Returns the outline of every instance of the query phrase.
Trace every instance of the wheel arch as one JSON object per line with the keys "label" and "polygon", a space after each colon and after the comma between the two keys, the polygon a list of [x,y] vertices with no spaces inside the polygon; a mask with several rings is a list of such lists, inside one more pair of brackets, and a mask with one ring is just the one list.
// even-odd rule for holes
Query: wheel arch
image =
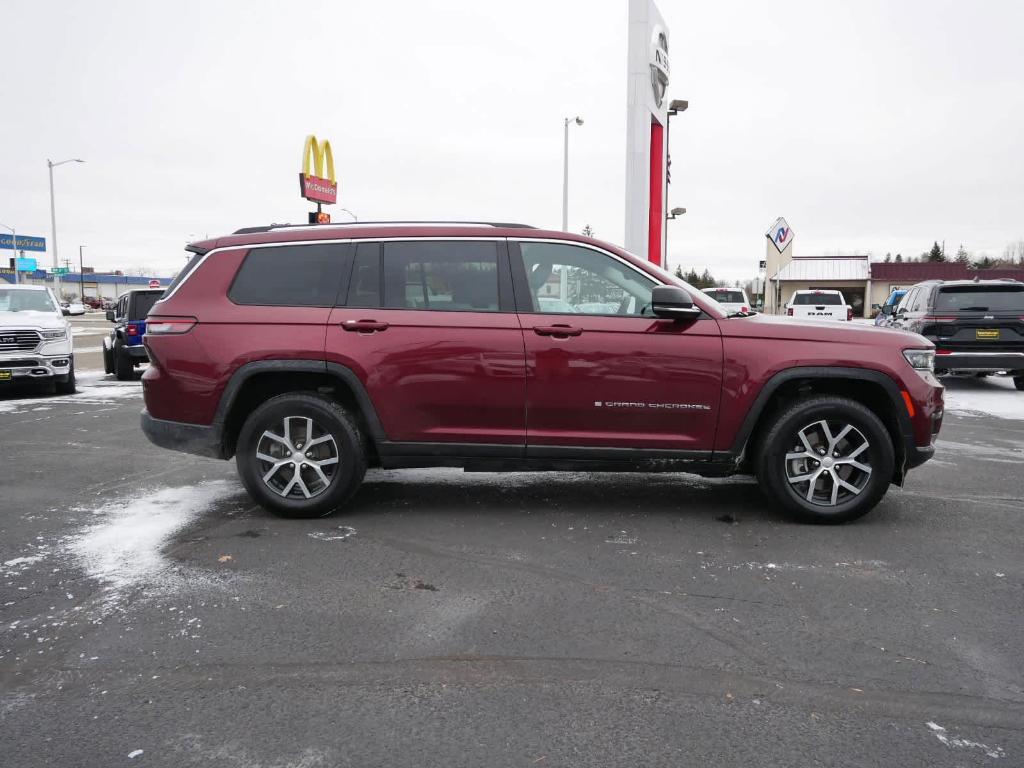
{"label": "wheel arch", "polygon": [[790,403],[808,395],[834,395],[849,398],[867,407],[881,419],[891,437],[896,458],[893,482],[901,484],[905,475],[907,458],[914,443],[912,424],[899,387],[893,379],[882,372],[868,369],[824,367],[798,367],[779,372],[765,384],[747,415],[732,445],[731,452],[738,460],[753,464],[756,460],[760,441],[769,429],[774,417]]}
{"label": "wheel arch", "polygon": [[315,392],[329,397],[351,411],[368,441],[371,463],[376,463],[376,445],[386,438],[377,413],[362,382],[356,373],[346,366],[319,360],[264,360],[247,363],[233,373],[223,391],[214,418],[214,424],[221,432],[221,454],[225,459],[233,456],[241,427],[249,413],[260,403],[271,397],[292,392]]}

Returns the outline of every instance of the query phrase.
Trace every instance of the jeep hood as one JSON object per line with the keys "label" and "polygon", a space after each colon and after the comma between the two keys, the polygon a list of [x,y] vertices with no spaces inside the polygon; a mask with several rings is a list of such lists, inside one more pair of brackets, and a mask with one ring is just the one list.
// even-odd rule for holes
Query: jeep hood
{"label": "jeep hood", "polygon": [[820,342],[841,342],[873,346],[898,348],[915,347],[925,348],[934,346],[929,340],[917,334],[895,329],[847,321],[821,321],[796,319],[788,317],[759,314],[751,317],[739,318],[734,317],[718,321],[724,336]]}

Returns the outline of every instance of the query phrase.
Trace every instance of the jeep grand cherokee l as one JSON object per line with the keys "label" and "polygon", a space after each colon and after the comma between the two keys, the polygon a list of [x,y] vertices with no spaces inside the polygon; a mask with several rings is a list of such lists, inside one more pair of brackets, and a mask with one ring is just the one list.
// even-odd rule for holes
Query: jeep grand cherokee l
{"label": "jeep grand cherokee l", "polygon": [[936,345],[935,373],[977,375],[1001,374],[1013,377],[1017,390],[1024,390],[1024,284],[1015,280],[975,280],[966,281],[926,281],[912,287],[901,301],[893,315],[892,326],[921,334]]}
{"label": "jeep grand cherokee l", "polygon": [[546,470],[684,471],[713,477],[754,471],[768,497],[806,521],[841,522],[865,514],[911,468],[929,459],[942,418],[943,390],[932,374],[933,344],[917,335],[842,324],[802,323],[759,315],[728,316],[714,300],[646,261],[613,246],[581,236],[508,224],[359,223],[347,225],[254,228],[188,246],[195,255],[150,312],[145,340],[151,363],[144,375],[143,431],[156,445],[236,462],[245,488],[266,509],[285,516],[322,516],[340,508],[356,492],[368,466],[387,468],[455,466],[471,471]]}

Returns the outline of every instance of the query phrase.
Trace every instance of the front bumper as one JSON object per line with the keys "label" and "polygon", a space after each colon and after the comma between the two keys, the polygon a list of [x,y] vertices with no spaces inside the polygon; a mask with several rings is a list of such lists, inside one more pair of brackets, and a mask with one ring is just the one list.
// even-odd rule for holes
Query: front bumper
{"label": "front bumper", "polygon": [[14,352],[0,354],[0,372],[10,372],[10,378],[3,374],[0,383],[4,381],[22,381],[36,379],[54,379],[60,381],[65,381],[69,375],[73,364],[73,354],[43,355],[36,353],[21,353]]}
{"label": "front bumper", "polygon": [[142,362],[148,362],[149,360],[147,350],[141,343],[137,345],[123,345],[121,348],[124,353],[136,360]]}
{"label": "front bumper", "polygon": [[225,458],[222,442],[222,429],[217,425],[208,426],[158,419],[150,415],[146,409],[141,412],[141,427],[144,434],[153,444],[163,448],[205,457],[221,459]]}
{"label": "front bumper", "polygon": [[962,351],[945,353],[941,350],[937,350],[935,361],[936,372],[954,371],[969,371],[984,372],[1015,371],[1024,370],[1024,351],[1020,352],[997,351],[991,352],[970,352]]}

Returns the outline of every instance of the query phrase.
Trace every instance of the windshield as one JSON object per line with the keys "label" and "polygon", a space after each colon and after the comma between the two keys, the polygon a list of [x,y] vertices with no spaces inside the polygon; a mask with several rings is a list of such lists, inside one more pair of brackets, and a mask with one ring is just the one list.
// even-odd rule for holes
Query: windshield
{"label": "windshield", "polygon": [[0,287],[0,311],[17,312],[21,311],[58,312],[57,308],[53,303],[47,290],[4,289]]}
{"label": "windshield", "polygon": [[720,302],[735,303],[744,303],[745,301],[742,292],[737,290],[713,289],[707,289],[705,293]]}
{"label": "windshield", "polygon": [[947,311],[1024,311],[1024,285],[998,285],[984,286],[971,285],[941,288],[936,299],[935,309]]}
{"label": "windshield", "polygon": [[831,293],[804,293],[793,296],[792,305],[839,305],[843,304],[843,300],[839,294]]}

